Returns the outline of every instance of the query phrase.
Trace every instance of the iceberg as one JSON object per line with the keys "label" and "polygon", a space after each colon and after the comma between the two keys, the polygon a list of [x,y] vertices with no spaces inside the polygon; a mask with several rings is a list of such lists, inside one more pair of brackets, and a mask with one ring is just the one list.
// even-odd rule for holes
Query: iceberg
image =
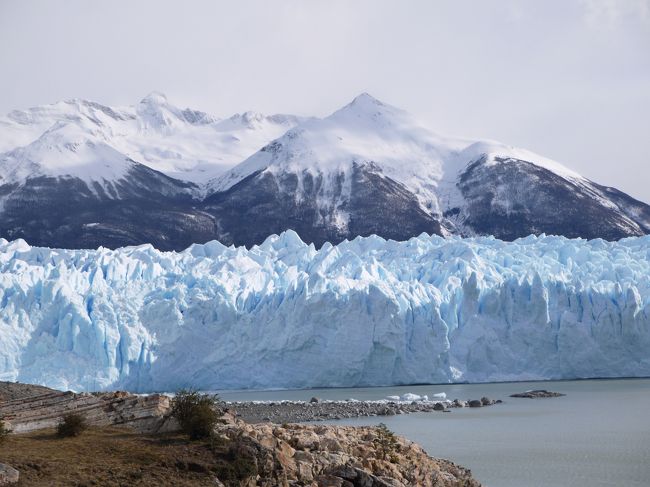
{"label": "iceberg", "polygon": [[161,252],[148,245],[116,249],[70,250],[31,247],[23,241],[0,240],[0,380],[15,380],[80,391],[122,388],[136,392],[171,391],[188,386],[205,389],[344,387],[437,383],[650,376],[650,236],[608,242],[541,235],[507,242],[488,237],[462,239],[423,235],[400,242],[369,236],[319,248],[303,243],[295,232],[287,231],[251,248],[225,246],[215,241],[176,252]]}
{"label": "iceberg", "polygon": [[426,396],[422,396],[412,393],[405,393],[400,397],[400,401],[408,402],[419,401],[428,401],[428,397]]}

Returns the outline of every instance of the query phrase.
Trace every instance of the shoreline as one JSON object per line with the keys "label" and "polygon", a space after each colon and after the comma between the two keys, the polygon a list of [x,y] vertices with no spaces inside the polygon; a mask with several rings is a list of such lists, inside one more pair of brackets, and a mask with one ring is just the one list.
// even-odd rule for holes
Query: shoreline
{"label": "shoreline", "polygon": [[[226,394],[267,393],[274,392],[305,392],[312,391],[372,389],[392,389],[400,387],[416,387],[433,386],[437,387],[471,385],[510,384],[533,383],[559,383],[577,381],[577,382],[592,381],[604,381],[639,380],[650,379],[650,376],[626,376],[622,377],[586,377],[554,379],[532,379],[474,382],[452,382],[430,383],[415,383],[388,385],[380,385],[344,386],[296,388],[272,388],[250,389],[211,389],[201,390],[200,392],[219,395]],[[153,391],[141,394],[174,394],[167,391]]]}
{"label": "shoreline", "polygon": [[477,408],[495,405],[502,403],[501,399],[484,398],[464,401],[459,399],[449,400],[445,399],[435,400],[382,400],[372,401],[350,400],[337,401],[333,400],[322,400],[314,398],[310,401],[225,401],[222,403],[239,419],[251,424],[260,423],[300,423],[326,421],[364,417],[376,417],[418,413],[450,412],[454,409],[468,407]]}
{"label": "shoreline", "polygon": [[[129,485],[136,481],[140,485],[215,485],[223,487],[259,485],[265,487],[304,485],[342,486],[353,485],[376,487],[419,485],[426,487],[481,487],[470,470],[451,461],[431,456],[419,445],[386,429],[369,426],[341,426],[322,424],[299,424],[307,410],[312,420],[333,419],[331,411],[355,416],[386,415],[427,410],[441,411],[454,406],[451,400],[428,401],[411,394],[406,396],[414,401],[321,401],[315,398],[310,401],[220,403],[230,409],[222,411],[221,424],[215,426],[209,440],[193,441],[179,431],[179,425],[171,415],[171,397],[158,394],[139,396],[125,392],[75,393],[16,383],[0,383],[0,416],[13,433],[6,436],[7,448],[0,459],[0,484],[42,485],[46,479],[58,485],[99,480],[103,485]],[[60,420],[70,413],[84,415],[88,429],[76,438],[57,439],[55,429]],[[293,423],[270,423],[268,414],[283,414]],[[268,415],[261,421],[254,421],[256,413]],[[79,450],[93,452],[79,457]],[[486,405],[497,403],[484,397]]]}
{"label": "shoreline", "polygon": [[[86,393],[63,392],[41,386],[17,383],[0,382],[0,415],[18,432],[26,432],[53,426],[67,412],[78,410],[85,412],[96,425],[126,424],[149,431],[158,431],[165,426],[164,417],[171,404],[171,397],[163,394],[138,395],[122,391]],[[406,393],[401,396],[392,396],[379,400],[324,400],[313,396],[309,401],[293,400],[271,401],[219,401],[235,418],[251,424],[264,423],[273,423],[277,424],[328,421],[353,418],[391,416],[414,413],[450,412],[454,409],[467,407],[478,408],[499,404],[503,400],[485,397],[465,400],[449,400],[444,393],[431,398],[411,393]]]}

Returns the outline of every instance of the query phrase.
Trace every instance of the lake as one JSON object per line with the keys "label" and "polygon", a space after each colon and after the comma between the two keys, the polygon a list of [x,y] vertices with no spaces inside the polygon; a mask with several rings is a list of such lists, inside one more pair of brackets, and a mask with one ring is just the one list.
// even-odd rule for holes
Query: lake
{"label": "lake", "polygon": [[[335,424],[358,425],[375,425],[383,421],[393,431],[422,445],[430,455],[449,459],[470,468],[477,479],[489,487],[607,486],[650,487],[650,379],[622,379],[618,380],[599,380],[409,386],[374,388],[319,389],[291,391],[228,391],[219,393],[224,400],[309,400],[312,396],[335,400],[353,398],[361,400],[375,400],[408,392],[431,395],[438,392],[446,392],[448,398],[472,399],[484,396],[505,400],[503,404],[477,409],[453,409],[451,413],[423,413],[385,417],[358,418],[339,421]],[[531,389],[545,389],[568,394],[564,397],[541,399],[510,399],[510,394]]]}

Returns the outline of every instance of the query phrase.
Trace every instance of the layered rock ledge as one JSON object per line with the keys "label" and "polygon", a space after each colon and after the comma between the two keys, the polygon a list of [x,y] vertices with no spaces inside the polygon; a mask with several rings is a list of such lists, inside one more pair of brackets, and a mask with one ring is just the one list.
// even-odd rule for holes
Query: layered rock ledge
{"label": "layered rock ledge", "polygon": [[0,389],[10,388],[14,390],[13,399],[0,401],[0,418],[13,433],[24,433],[41,429],[54,428],[66,414],[75,413],[83,415],[90,426],[125,425],[143,433],[151,433],[162,432],[174,428],[174,424],[166,416],[172,402],[168,396],[156,394],[141,396],[125,392],[83,393],[63,392],[36,386],[24,386],[20,394],[18,386],[10,387],[5,382]]}

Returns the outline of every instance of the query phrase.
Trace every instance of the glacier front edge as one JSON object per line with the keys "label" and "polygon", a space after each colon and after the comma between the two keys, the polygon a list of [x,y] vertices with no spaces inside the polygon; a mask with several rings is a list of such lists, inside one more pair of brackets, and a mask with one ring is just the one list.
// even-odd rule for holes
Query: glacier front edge
{"label": "glacier front edge", "polygon": [[448,239],[423,234],[401,243],[372,236],[317,249],[302,242],[295,232],[287,231],[251,249],[227,247],[215,241],[191,247],[182,252],[160,252],[148,245],[111,250],[63,250],[31,247],[23,241],[0,240],[0,380],[16,380],[75,390],[127,389],[135,392],[170,391],[189,386],[204,389],[344,387],[425,383],[650,376],[650,237],[630,238],[616,242],[575,240],[551,236],[532,237],[506,243],[492,238]]}

